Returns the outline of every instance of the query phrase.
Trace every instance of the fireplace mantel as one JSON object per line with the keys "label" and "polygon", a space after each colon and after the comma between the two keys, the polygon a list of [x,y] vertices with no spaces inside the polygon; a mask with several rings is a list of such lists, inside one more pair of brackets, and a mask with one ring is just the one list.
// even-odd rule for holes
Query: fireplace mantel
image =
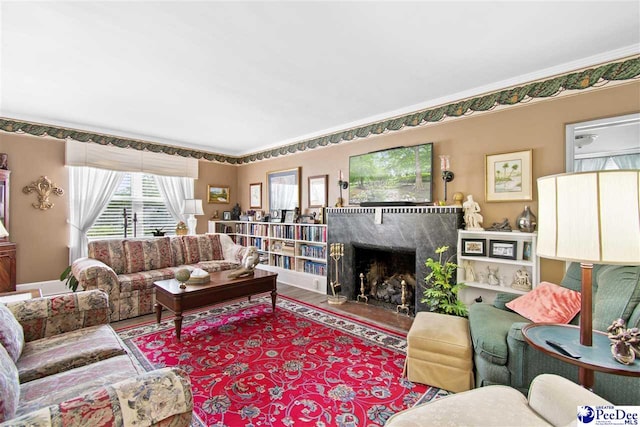
{"label": "fireplace mantel", "polygon": [[[327,208],[327,243],[344,243],[344,256],[341,261],[342,265],[339,277],[342,288],[340,292],[352,300],[356,289],[359,289],[359,271],[354,271],[354,246],[379,247],[389,251],[410,249],[416,251],[416,279],[418,284],[414,303],[415,311],[425,311],[426,305],[420,302],[424,289],[424,279],[428,273],[425,264],[426,259],[430,257],[435,258],[435,249],[444,245],[449,246],[448,255],[456,255],[457,231],[462,225],[462,208],[457,207],[412,206],[408,207],[361,207]],[[328,273],[328,283],[335,280],[334,263],[330,260],[331,266]]]}

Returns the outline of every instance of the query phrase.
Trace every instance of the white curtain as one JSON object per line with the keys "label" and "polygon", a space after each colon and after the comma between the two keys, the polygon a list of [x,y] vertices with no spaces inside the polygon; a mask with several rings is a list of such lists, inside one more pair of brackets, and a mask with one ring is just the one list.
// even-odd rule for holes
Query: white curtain
{"label": "white curtain", "polygon": [[71,229],[69,259],[70,264],[78,258],[87,256],[88,250],[88,242],[87,233],[107,205],[123,177],[123,172],[114,171],[84,167],[69,166],[70,218]]}
{"label": "white curtain", "polygon": [[611,158],[620,169],[640,169],[640,154],[627,154],[629,155],[612,156]]}
{"label": "white curtain", "polygon": [[574,171],[579,172],[594,171],[603,170],[604,167],[608,159],[607,157],[599,157],[595,158],[578,159],[574,160]]}
{"label": "white curtain", "polygon": [[177,221],[186,221],[186,219],[182,213],[183,204],[185,199],[194,199],[194,179],[185,177],[165,176],[155,175],[154,177],[161,195],[164,199],[168,210],[172,216]]}

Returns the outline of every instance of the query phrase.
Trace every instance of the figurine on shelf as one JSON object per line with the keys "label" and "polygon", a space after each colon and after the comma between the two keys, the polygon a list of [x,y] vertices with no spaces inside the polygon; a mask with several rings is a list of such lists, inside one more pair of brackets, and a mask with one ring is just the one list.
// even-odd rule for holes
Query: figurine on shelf
{"label": "figurine on shelf", "polygon": [[608,337],[612,343],[611,346],[611,352],[616,361],[626,365],[632,364],[637,357],[640,357],[640,331],[637,327],[627,329],[624,319],[616,319],[607,329]]}
{"label": "figurine on shelf", "polygon": [[500,283],[498,275],[498,267],[496,267],[492,269],[491,266],[487,266],[488,273],[487,276],[488,284],[494,286],[498,286]]}
{"label": "figurine on shelf", "polygon": [[466,225],[465,230],[482,230],[484,229],[479,225],[483,222],[483,218],[480,212],[480,207],[478,203],[474,201],[472,195],[467,195],[467,201],[463,202],[464,217],[464,221]]}
{"label": "figurine on shelf", "polygon": [[236,203],[236,205],[232,208],[231,215],[231,220],[238,220],[240,219],[240,215],[241,209],[238,203]]}
{"label": "figurine on shelf", "polygon": [[471,262],[467,260],[463,261],[463,266],[465,274],[465,281],[470,282],[475,282],[476,280],[476,276],[472,266]]}
{"label": "figurine on shelf", "polygon": [[518,290],[525,291],[531,291],[532,287],[527,269],[519,269],[515,272],[514,277],[514,281],[511,287]]}
{"label": "figurine on shelf", "polygon": [[511,226],[510,226],[508,218],[504,218],[501,222],[494,222],[491,227],[490,227],[485,230],[490,231],[496,231],[511,232],[512,230]]}

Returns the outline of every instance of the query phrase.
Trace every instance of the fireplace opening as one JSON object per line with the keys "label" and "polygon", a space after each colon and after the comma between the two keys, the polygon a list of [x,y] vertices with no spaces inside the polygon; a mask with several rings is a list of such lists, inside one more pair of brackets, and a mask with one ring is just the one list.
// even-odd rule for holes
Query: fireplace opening
{"label": "fireplace opening", "polygon": [[390,248],[367,246],[355,246],[355,272],[354,282],[355,286],[354,293],[350,298],[362,302],[411,315],[415,313],[416,265],[416,250],[404,248]]}

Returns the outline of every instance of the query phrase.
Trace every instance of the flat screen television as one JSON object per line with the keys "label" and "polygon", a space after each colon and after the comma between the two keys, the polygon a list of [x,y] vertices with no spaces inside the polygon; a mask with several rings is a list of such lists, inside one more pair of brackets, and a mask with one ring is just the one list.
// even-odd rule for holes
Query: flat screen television
{"label": "flat screen television", "polygon": [[402,205],[425,204],[432,202],[433,143],[427,143],[413,146],[392,148],[359,155],[350,156],[349,165],[349,204],[355,204],[372,206],[379,205]]}

